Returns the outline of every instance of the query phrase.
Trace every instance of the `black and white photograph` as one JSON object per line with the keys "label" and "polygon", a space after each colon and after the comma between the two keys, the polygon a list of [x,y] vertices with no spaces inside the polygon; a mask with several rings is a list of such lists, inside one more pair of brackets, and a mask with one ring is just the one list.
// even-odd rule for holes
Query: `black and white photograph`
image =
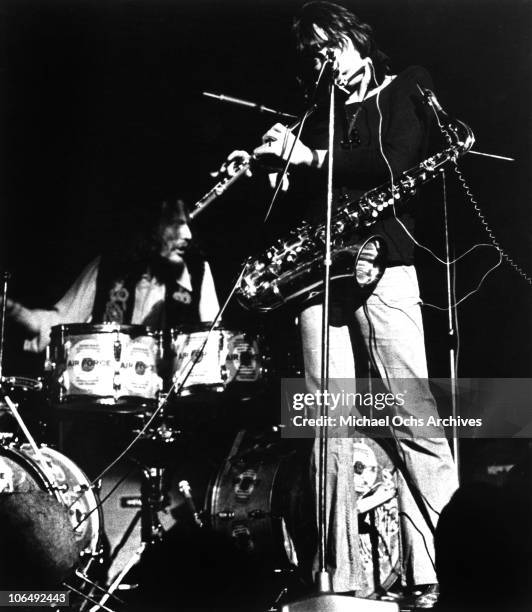
{"label": "black and white photograph", "polygon": [[416,610],[522,612],[532,607],[532,87],[532,0],[0,0],[0,608],[87,612],[403,612]]}

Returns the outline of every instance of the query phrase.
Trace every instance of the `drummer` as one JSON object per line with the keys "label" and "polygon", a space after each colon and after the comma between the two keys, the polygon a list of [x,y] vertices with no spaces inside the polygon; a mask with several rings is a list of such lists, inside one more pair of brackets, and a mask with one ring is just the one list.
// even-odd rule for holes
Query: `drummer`
{"label": "drummer", "polygon": [[50,342],[50,332],[53,325],[75,323],[101,323],[136,324],[162,329],[188,323],[208,322],[214,320],[220,308],[210,268],[193,241],[187,212],[183,200],[164,201],[155,207],[146,224],[140,216],[137,230],[120,237],[121,252],[99,256],[88,264],[71,287],[52,309],[30,309],[10,299],[6,305],[8,315],[25,328],[30,336],[24,343],[24,350],[34,352],[42,352]]}

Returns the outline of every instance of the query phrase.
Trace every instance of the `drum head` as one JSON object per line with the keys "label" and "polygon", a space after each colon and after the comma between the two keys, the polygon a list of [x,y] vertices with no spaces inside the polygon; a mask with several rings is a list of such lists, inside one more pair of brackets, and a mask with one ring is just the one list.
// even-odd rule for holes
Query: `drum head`
{"label": "drum head", "polygon": [[46,447],[40,449],[46,468],[40,464],[32,448],[28,444],[17,447],[0,448],[0,493],[27,493],[42,491],[53,497],[67,509],[71,530],[77,545],[80,557],[96,557],[100,552],[100,542],[102,527],[102,520],[97,497],[90,485],[88,478],[70,459],[53,449]]}

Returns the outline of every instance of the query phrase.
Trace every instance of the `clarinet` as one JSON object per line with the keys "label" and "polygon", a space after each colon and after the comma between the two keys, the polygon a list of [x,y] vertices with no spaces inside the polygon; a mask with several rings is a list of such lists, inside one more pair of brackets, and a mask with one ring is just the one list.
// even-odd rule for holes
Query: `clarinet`
{"label": "clarinet", "polygon": [[[235,173],[231,176],[227,175],[217,183],[200,199],[194,204],[189,216],[192,220],[201,213],[213,202],[224,193],[229,187],[246,174],[252,164],[258,159],[253,155],[244,161],[235,168]],[[316,106],[314,104],[305,114],[303,119],[297,121],[289,126],[288,130],[292,132],[299,127],[302,122],[316,110]]]}

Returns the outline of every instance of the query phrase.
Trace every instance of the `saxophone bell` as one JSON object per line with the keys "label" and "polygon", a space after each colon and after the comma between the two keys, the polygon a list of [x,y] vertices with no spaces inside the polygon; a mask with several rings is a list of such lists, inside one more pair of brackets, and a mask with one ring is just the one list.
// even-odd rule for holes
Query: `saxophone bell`
{"label": "saxophone bell", "polygon": [[[252,259],[248,260],[240,285],[236,292],[237,299],[243,307],[265,313],[276,309],[295,300],[303,303],[324,292],[323,266],[321,257],[312,257],[294,270],[289,250],[285,248],[276,254],[277,263],[274,267],[258,266],[256,261]],[[384,273],[387,259],[387,247],[383,237],[379,235],[372,235],[368,237],[345,242],[332,250],[331,280],[352,279],[357,292],[366,296],[374,289]],[[315,253],[320,250],[317,246],[310,250]]]}

